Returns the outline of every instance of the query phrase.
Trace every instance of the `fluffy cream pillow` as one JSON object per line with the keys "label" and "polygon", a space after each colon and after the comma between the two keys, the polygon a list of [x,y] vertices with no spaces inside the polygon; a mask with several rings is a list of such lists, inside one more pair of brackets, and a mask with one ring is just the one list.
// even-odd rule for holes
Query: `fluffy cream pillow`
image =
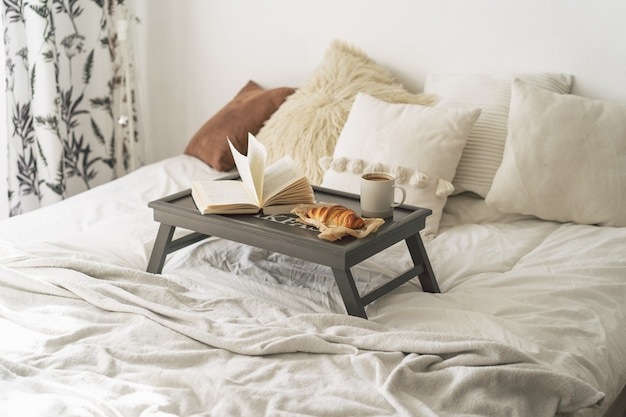
{"label": "fluffy cream pillow", "polygon": [[468,141],[462,155],[453,183],[457,193],[471,191],[484,198],[489,190],[493,178],[501,160],[507,133],[507,122],[512,80],[518,78],[559,93],[569,93],[572,83],[572,76],[563,74],[536,73],[515,75],[509,74],[435,74],[426,78],[424,92],[438,96],[438,106],[481,108],[482,112],[469,135]]}
{"label": "fluffy cream pillow", "polygon": [[332,156],[322,159],[321,164],[326,169],[321,186],[358,194],[360,190],[360,175],[365,172],[381,171],[388,172],[396,177],[396,183],[406,189],[406,204],[429,208],[433,213],[427,219],[425,228],[422,233],[425,238],[432,238],[437,233],[443,208],[448,196],[453,190],[451,182],[470,131],[480,113],[480,109],[462,109],[431,107],[411,104],[389,103],[359,92],[355,100]]}
{"label": "fluffy cream pillow", "polygon": [[508,133],[502,161],[486,199],[486,203],[503,212],[535,215],[542,219],[585,224],[597,224],[605,226],[626,226],[626,105],[555,93],[531,85],[517,79],[513,84]]}
{"label": "fluffy cream pillow", "polygon": [[321,157],[331,155],[357,93],[363,92],[387,101],[393,102],[432,105],[435,101],[433,97],[420,94],[412,94],[406,91],[402,85],[397,82],[389,71],[369,58],[364,52],[341,41],[334,41],[326,52],[323,60],[309,79],[290,96],[270,118],[256,136],[268,149],[268,162],[273,162],[289,154],[302,168],[312,184],[320,184],[323,174],[317,162]]}

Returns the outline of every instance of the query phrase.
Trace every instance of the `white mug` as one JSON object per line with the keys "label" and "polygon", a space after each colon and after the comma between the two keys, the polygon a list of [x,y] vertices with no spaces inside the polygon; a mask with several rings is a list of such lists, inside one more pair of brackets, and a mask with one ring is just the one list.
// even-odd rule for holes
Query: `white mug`
{"label": "white mug", "polygon": [[[369,217],[388,218],[393,216],[393,208],[398,206],[404,202],[406,197],[405,191],[402,187],[395,185],[395,178],[390,174],[379,172],[374,172],[361,175],[360,198],[361,215],[364,217]],[[396,202],[394,194],[396,189],[400,191],[402,195],[400,202]]]}

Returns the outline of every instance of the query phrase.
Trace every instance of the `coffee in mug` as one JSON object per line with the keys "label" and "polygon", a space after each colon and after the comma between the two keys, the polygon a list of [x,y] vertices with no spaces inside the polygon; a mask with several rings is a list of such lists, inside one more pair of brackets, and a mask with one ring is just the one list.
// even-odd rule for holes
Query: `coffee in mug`
{"label": "coffee in mug", "polygon": [[[406,197],[405,191],[402,187],[395,185],[395,178],[390,174],[381,172],[365,173],[361,176],[360,195],[361,216],[365,217],[388,218],[393,216],[393,208],[398,206],[404,202]],[[400,201],[396,202],[394,193],[397,188],[401,193],[401,197]]]}

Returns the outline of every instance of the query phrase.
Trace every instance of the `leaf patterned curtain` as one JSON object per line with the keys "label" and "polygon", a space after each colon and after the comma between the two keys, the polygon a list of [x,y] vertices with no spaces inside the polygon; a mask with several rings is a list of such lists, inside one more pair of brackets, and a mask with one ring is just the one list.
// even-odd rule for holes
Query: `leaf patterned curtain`
{"label": "leaf patterned curtain", "polygon": [[3,0],[2,6],[6,60],[7,137],[8,143],[8,197],[11,217],[49,204],[119,177],[143,164],[143,143],[139,132],[138,107],[133,80],[132,49],[129,25],[137,23],[127,12],[128,0]]}

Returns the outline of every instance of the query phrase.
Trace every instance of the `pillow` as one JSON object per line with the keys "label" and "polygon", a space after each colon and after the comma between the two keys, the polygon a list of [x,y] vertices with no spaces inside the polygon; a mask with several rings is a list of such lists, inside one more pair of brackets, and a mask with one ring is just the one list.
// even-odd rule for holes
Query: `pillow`
{"label": "pillow", "polygon": [[332,155],[336,143],[357,93],[363,92],[387,101],[431,105],[435,102],[434,98],[421,94],[410,94],[394,78],[388,70],[371,60],[365,53],[343,42],[336,40],[331,43],[321,63],[315,70],[311,77],[295,92],[267,122],[256,137],[264,143],[268,151],[268,164],[275,161],[286,155],[291,156],[301,167],[311,183],[317,185],[322,181],[323,172],[317,163],[321,157]]}
{"label": "pillow", "polygon": [[[481,108],[482,112],[469,135],[468,141],[462,155],[453,183],[457,193],[468,191],[473,192],[484,198],[489,190],[496,171],[500,164],[507,132],[507,121],[511,90],[511,80],[516,77],[511,74],[438,74],[428,76],[425,82],[424,92],[437,95],[439,100],[437,105],[443,106]],[[559,93],[567,93],[571,90],[572,80],[571,75],[542,73],[516,75],[519,78]]]}
{"label": "pillow", "polygon": [[459,109],[386,102],[360,92],[355,100],[332,156],[321,160],[322,165],[327,168],[321,186],[358,194],[360,190],[360,179],[362,172],[387,171],[396,177],[396,183],[406,190],[406,204],[429,208],[433,213],[426,219],[426,226],[421,235],[430,240],[437,233],[443,208],[448,196],[453,190],[451,183],[469,133],[480,113],[480,109]]}
{"label": "pillow", "polygon": [[184,153],[198,158],[217,170],[226,171],[234,168],[234,161],[226,137],[230,138],[237,150],[245,154],[247,150],[247,143],[248,133],[256,134],[265,122],[279,107],[284,101],[286,97],[296,91],[289,87],[282,87],[266,90],[253,81],[249,81],[237,94],[234,98],[205,123],[195,134],[187,145]]}
{"label": "pillow", "polygon": [[590,99],[578,96],[557,94],[517,80],[513,82],[508,135],[501,165],[497,171],[486,201],[490,205],[505,213],[530,214],[546,220],[608,226],[626,226],[626,105]]}

